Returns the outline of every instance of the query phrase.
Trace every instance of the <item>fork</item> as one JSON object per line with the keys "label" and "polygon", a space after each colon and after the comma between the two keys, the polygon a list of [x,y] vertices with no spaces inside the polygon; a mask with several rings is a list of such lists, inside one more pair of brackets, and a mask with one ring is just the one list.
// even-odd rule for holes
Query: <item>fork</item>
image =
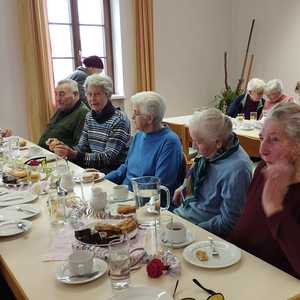
{"label": "fork", "polygon": [[214,241],[212,237],[208,237],[210,244],[211,252],[212,256],[219,256],[219,253],[216,248],[215,245]]}

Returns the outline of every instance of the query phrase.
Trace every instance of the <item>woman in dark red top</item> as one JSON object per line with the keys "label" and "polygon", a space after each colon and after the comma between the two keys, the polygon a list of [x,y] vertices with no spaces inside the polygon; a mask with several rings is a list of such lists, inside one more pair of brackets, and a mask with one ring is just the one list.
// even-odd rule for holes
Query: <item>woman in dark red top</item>
{"label": "woman in dark red top", "polygon": [[230,241],[247,251],[300,279],[300,106],[294,103],[283,103],[275,106],[270,111],[267,117],[260,135],[261,140],[260,153],[264,162],[259,165],[256,170],[251,184],[249,189],[246,207],[240,220],[230,237]]}

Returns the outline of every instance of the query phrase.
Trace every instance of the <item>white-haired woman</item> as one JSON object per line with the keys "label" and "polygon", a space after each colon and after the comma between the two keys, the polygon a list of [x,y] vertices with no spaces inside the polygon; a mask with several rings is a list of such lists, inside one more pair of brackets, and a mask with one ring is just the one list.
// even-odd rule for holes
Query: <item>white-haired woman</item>
{"label": "white-haired woman", "polygon": [[118,109],[113,106],[110,100],[113,92],[113,85],[110,77],[96,74],[90,76],[86,78],[85,86],[87,99],[92,111],[86,115],[85,124],[78,145],[73,149],[65,145],[59,145],[55,147],[54,152],[63,157],[67,157],[77,163],[84,167],[91,168],[95,168],[105,173],[117,168],[125,161],[127,154],[128,146],[130,138],[130,123],[126,115]]}
{"label": "white-haired woman", "polygon": [[260,152],[263,162],[256,168],[252,182],[247,195],[247,202],[244,212],[239,221],[230,238],[231,241],[247,251],[300,279],[300,203],[299,199],[300,189],[300,106],[294,103],[280,103],[274,107],[269,111],[260,134],[261,141]]}
{"label": "white-haired woman", "polygon": [[131,101],[133,105],[133,118],[137,132],[134,137],[129,150],[126,162],[120,166],[117,170],[113,171],[106,175],[106,178],[116,183],[130,185],[130,180],[135,177],[148,176],[156,176],[160,178],[161,184],[167,186],[173,195],[175,189],[180,183],[180,176],[183,157],[181,144],[179,139],[175,133],[168,128],[163,126],[162,122],[166,109],[166,105],[162,96],[154,92],[140,92],[131,97]]}
{"label": "white-haired woman", "polygon": [[264,113],[271,109],[272,107],[280,102],[282,103],[293,102],[293,97],[283,94],[283,84],[281,80],[277,79],[273,79],[273,80],[268,81],[265,87],[265,91],[266,99],[263,109]]}
{"label": "white-haired woman", "polygon": [[264,93],[265,83],[262,79],[254,78],[248,82],[247,87],[247,92],[237,97],[231,104],[228,109],[227,114],[231,117],[235,118],[239,113],[243,113],[246,119],[250,119],[250,112],[257,112],[257,117],[258,119],[261,115],[264,104],[265,101],[263,97]]}
{"label": "white-haired woman", "polygon": [[[251,180],[251,162],[247,154],[239,144],[238,138],[232,131],[232,124],[230,118],[218,110],[213,108],[194,113],[189,125],[190,135],[193,141],[194,147],[198,150],[200,157],[196,158],[193,166],[191,170],[190,183],[191,181],[192,196],[186,198],[180,206],[174,210],[175,213],[186,219],[219,236],[226,237],[231,232],[238,220],[243,210],[245,203],[247,190]],[[179,202],[184,191],[185,186],[183,185],[176,190],[173,199],[174,202]]]}

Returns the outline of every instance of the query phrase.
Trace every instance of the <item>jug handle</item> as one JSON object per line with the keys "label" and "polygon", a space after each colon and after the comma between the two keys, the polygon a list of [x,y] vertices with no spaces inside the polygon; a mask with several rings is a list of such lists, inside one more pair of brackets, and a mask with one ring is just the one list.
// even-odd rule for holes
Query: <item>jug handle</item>
{"label": "jug handle", "polygon": [[170,206],[170,194],[169,190],[166,186],[160,185],[160,189],[165,191],[166,193],[167,199],[167,203],[165,207],[161,207],[162,210],[168,210]]}

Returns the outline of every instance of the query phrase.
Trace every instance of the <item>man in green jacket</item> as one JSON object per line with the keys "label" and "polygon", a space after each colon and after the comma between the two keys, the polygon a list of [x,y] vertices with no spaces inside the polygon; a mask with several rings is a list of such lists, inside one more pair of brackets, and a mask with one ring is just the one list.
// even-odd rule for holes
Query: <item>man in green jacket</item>
{"label": "man in green jacket", "polygon": [[89,110],[85,104],[79,100],[79,92],[77,82],[73,80],[70,79],[66,80],[59,81],[55,90],[55,99],[57,111],[55,113],[52,117],[48,125],[41,136],[38,144],[43,148],[48,149],[48,145],[46,143],[49,138],[56,138],[61,141],[68,146],[72,147],[78,143],[84,124],[86,115]]}

